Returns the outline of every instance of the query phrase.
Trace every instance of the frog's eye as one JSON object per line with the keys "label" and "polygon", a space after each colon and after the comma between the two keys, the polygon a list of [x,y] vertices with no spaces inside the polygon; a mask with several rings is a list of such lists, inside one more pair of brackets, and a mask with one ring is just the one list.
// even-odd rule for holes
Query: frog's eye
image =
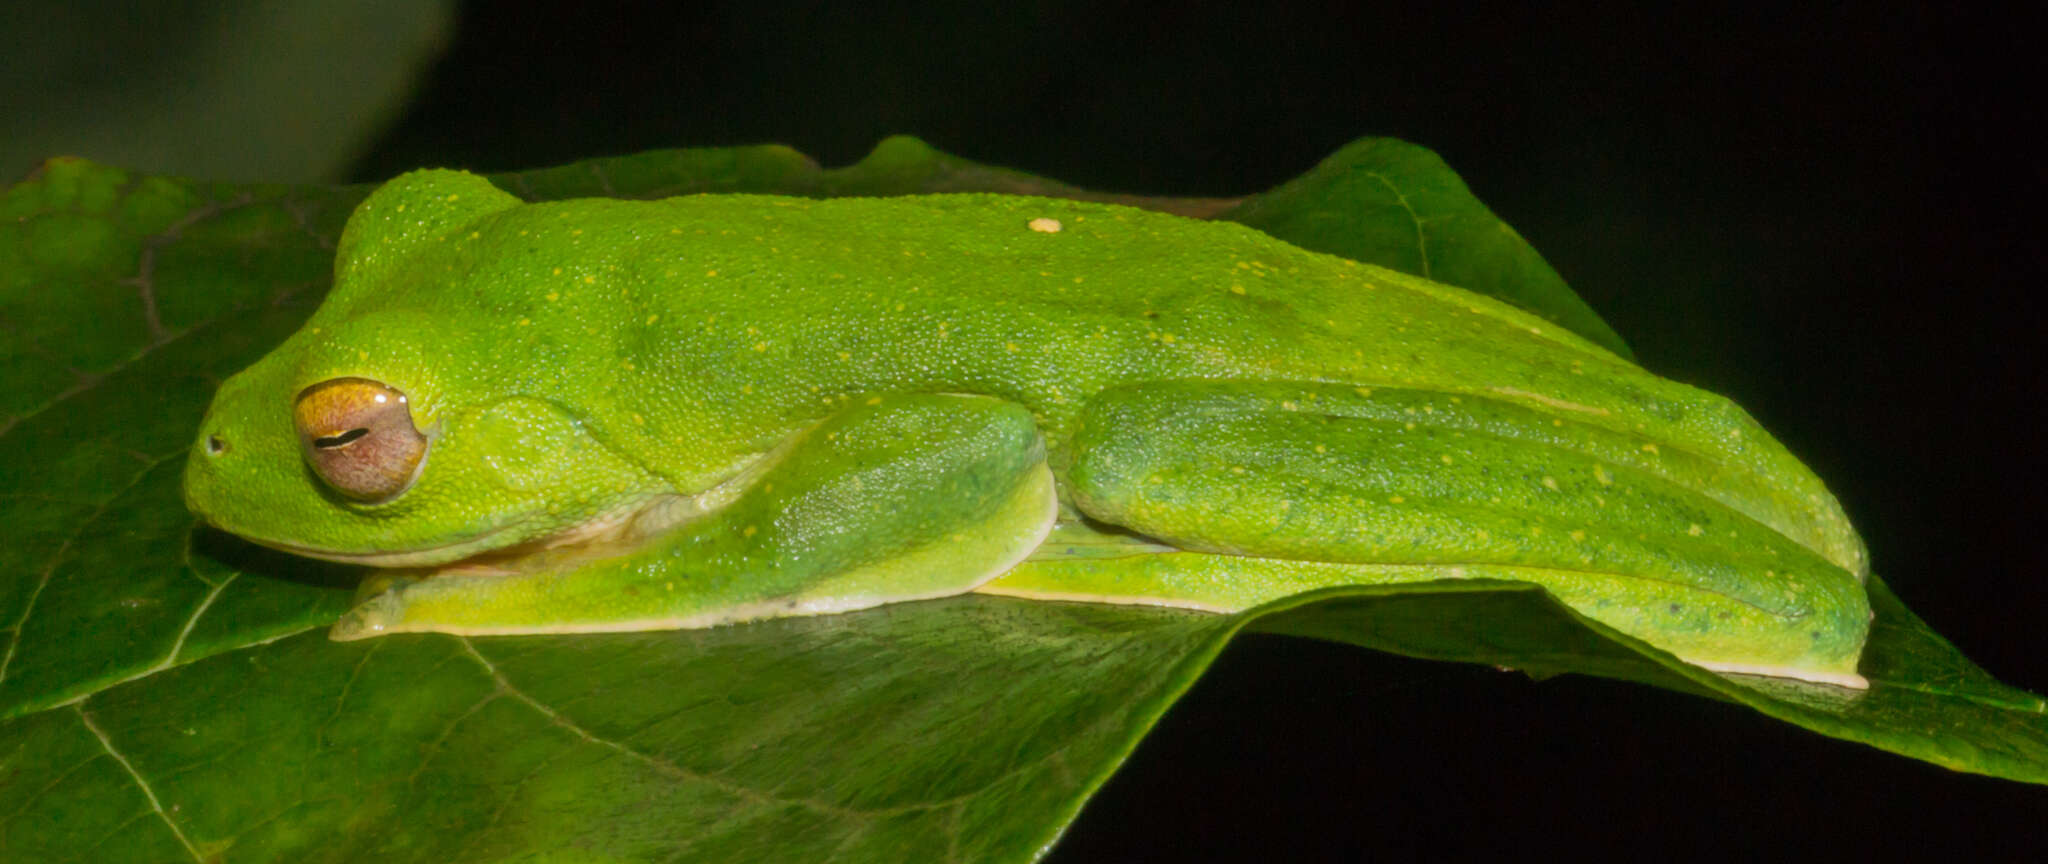
{"label": "frog's eye", "polygon": [[349,498],[367,502],[385,500],[403,492],[414,480],[428,447],[428,439],[414,426],[405,395],[376,381],[358,378],[336,378],[312,386],[299,393],[294,412],[297,433],[309,465],[332,489]]}

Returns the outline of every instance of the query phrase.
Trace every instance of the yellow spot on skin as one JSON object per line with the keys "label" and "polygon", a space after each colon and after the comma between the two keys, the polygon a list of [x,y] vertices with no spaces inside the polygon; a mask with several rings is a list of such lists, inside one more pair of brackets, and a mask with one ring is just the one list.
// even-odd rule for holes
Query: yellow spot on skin
{"label": "yellow spot on skin", "polygon": [[623,368],[630,371],[636,369],[631,360],[622,360],[621,364]]}
{"label": "yellow spot on skin", "polygon": [[1389,497],[1388,501],[1392,504],[1400,504],[1405,502],[1405,497],[1397,495]]}
{"label": "yellow spot on skin", "polygon": [[1475,534],[1476,539],[1483,541],[1490,539],[1490,533],[1484,530],[1480,530]]}
{"label": "yellow spot on skin", "polygon": [[645,320],[645,323],[650,325],[656,323],[659,317],[657,313],[653,315],[649,315]]}
{"label": "yellow spot on skin", "polygon": [[545,297],[545,299],[552,302],[559,300],[561,295],[557,292],[550,292]]}
{"label": "yellow spot on skin", "polygon": [[877,405],[881,404],[883,400],[878,395],[870,398],[864,403],[867,405]]}
{"label": "yellow spot on skin", "polygon": [[754,390],[753,385],[749,384],[741,386],[741,392],[744,394],[752,394]]}
{"label": "yellow spot on skin", "polygon": [[1569,536],[1574,541],[1584,541],[1586,537],[1584,530],[1575,530],[1570,532]]}
{"label": "yellow spot on skin", "polygon": [[1413,422],[1408,422],[1404,424],[1404,429],[1411,431],[1417,428],[1417,424]]}
{"label": "yellow spot on skin", "polygon": [[707,270],[705,274],[707,278],[708,277],[714,277],[718,276],[719,271],[714,269],[712,270]]}
{"label": "yellow spot on skin", "polygon": [[1019,348],[1017,344],[1013,342],[1006,342],[1005,347],[1006,351],[1013,353],[1017,352]]}
{"label": "yellow spot on skin", "polygon": [[1692,536],[1701,536],[1705,533],[1703,527],[1695,522],[1689,525],[1687,533]]}
{"label": "yellow spot on skin", "polygon": [[583,280],[587,284],[595,284],[596,279],[594,275],[586,275]]}
{"label": "yellow spot on skin", "polygon": [[1233,474],[1237,474],[1241,475],[1245,473],[1245,469],[1241,466],[1232,466],[1230,470]]}
{"label": "yellow spot on skin", "polygon": [[635,423],[639,425],[645,425],[645,418],[640,413],[634,413],[632,416]]}
{"label": "yellow spot on skin", "polygon": [[1058,233],[1063,229],[1059,220],[1040,216],[1029,221],[1028,226],[1033,232],[1050,233]]}
{"label": "yellow spot on skin", "polygon": [[479,231],[472,231],[468,239],[474,240],[476,239],[480,239],[481,235]]}
{"label": "yellow spot on skin", "polygon": [[1655,454],[1659,452],[1657,445],[1653,443],[1649,443],[1643,445],[1640,449],[1644,452]]}
{"label": "yellow spot on skin", "polygon": [[366,351],[358,350],[358,356],[359,360],[367,361],[368,355]]}
{"label": "yellow spot on skin", "polygon": [[755,351],[764,353],[768,346],[766,342],[757,342],[752,346]]}
{"label": "yellow spot on skin", "polygon": [[1284,410],[1293,411],[1299,410],[1296,402],[1283,400],[1281,406]]}
{"label": "yellow spot on skin", "polygon": [[743,535],[749,537],[754,536],[758,531],[757,526],[749,525],[743,531]]}
{"label": "yellow spot on skin", "polygon": [[1559,490],[1559,485],[1557,481],[1554,477],[1546,475],[1541,478],[1542,485],[1553,491]]}
{"label": "yellow spot on skin", "polygon": [[1372,388],[1366,387],[1358,387],[1355,391],[1360,397],[1370,398],[1373,394]]}
{"label": "yellow spot on skin", "polygon": [[1317,444],[1314,448],[1315,452],[1320,453],[1326,453],[1327,449],[1325,445]]}
{"label": "yellow spot on skin", "polygon": [[531,322],[529,318],[521,318],[517,323],[518,326],[530,326]]}
{"label": "yellow spot on skin", "polygon": [[837,358],[843,361],[850,360],[851,356],[849,352],[837,352]]}
{"label": "yellow spot on skin", "polygon": [[1612,477],[1605,471],[1603,466],[1595,465],[1594,472],[1597,482],[1604,486],[1612,485]]}
{"label": "yellow spot on skin", "polygon": [[1440,456],[1440,460],[1446,465],[1450,465],[1454,463],[1453,459],[1450,455],[1446,454]]}
{"label": "yellow spot on skin", "polygon": [[1244,287],[1240,284],[1233,284],[1229,287],[1229,291],[1234,294],[1243,295],[1246,293]]}

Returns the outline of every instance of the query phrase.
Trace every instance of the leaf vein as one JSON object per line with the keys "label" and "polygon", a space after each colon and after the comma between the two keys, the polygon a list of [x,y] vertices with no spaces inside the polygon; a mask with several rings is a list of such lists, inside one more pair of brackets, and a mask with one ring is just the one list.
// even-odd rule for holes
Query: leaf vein
{"label": "leaf vein", "polygon": [[[242,310],[236,309],[216,317],[196,322],[184,329],[174,332],[164,330],[158,321],[150,320],[152,338],[138,348],[134,354],[99,372],[81,372],[82,379],[38,406],[0,422],[0,439],[4,439],[16,426],[53,408],[88,390],[109,376],[136,364],[163,347],[216,324]],[[246,194],[231,202],[217,202],[205,205],[194,211],[195,215],[210,216],[261,203]],[[196,220],[189,216],[173,226],[143,239],[145,250],[151,249],[170,238],[170,232],[183,230]],[[153,315],[154,301],[152,289],[146,302],[145,311]],[[331,248],[330,244],[322,240],[323,247]]]}
{"label": "leaf vein", "polygon": [[204,858],[178,825],[165,810],[150,784],[135,768],[128,758],[115,748],[109,736],[94,723],[89,713],[81,705],[73,707],[83,726],[98,740],[102,747],[128,774],[144,795],[152,809],[185,849],[195,862],[204,862]]}
{"label": "leaf vein", "polygon": [[1365,175],[1377,181],[1393,194],[1402,208],[1408,215],[1415,229],[1418,252],[1420,257],[1421,277],[1432,278],[1429,252],[1423,220],[1414,208],[1403,191],[1387,177],[1377,172],[1363,171]]}
{"label": "leaf vein", "polygon": [[375,640],[362,655],[351,671],[349,676],[344,682],[336,699],[335,707],[328,717],[315,731],[315,742],[324,740],[326,731],[341,715],[352,690],[361,673],[372,657],[384,643],[380,640]]}
{"label": "leaf vein", "polygon": [[215,601],[240,574],[233,572],[215,586],[194,610],[181,629],[170,650],[162,660],[144,674],[148,674],[168,668],[176,664],[186,642],[195,625]]}
{"label": "leaf vein", "polygon": [[824,813],[856,820],[871,818],[872,813],[805,798],[772,795],[711,775],[684,768],[664,759],[643,752],[622,743],[595,735],[569,718],[514,686],[497,666],[478,651],[469,637],[456,637],[470,656],[483,667],[503,692],[531,708],[553,723],[588,743],[608,748],[639,762],[672,779],[705,783],[742,800],[764,805],[783,803],[795,804]]}
{"label": "leaf vein", "polygon": [[0,657],[0,683],[5,681],[19,647],[23,631],[36,606],[41,595],[50,582],[55,570],[63,560],[79,537],[105,514],[111,504],[132,489],[164,462],[183,454],[182,448],[179,453],[164,457],[156,462],[142,467],[119,488],[110,493],[96,505],[92,513],[79,521],[72,532],[51,553],[39,575],[38,582],[25,602],[20,615],[11,627],[7,649]]}
{"label": "leaf vein", "polygon": [[61,785],[73,775],[87,765],[91,764],[100,757],[94,755],[81,760],[67,768],[41,787],[23,797],[20,806],[4,816],[0,816],[0,824],[11,822],[29,809],[38,798]]}
{"label": "leaf vein", "polygon": [[[169,664],[161,662],[157,664],[120,679],[102,684],[50,706],[37,706],[31,710],[42,710],[46,707],[77,706],[97,694],[141,679],[173,667]],[[225,648],[213,656],[255,648],[318,629],[322,625],[313,625],[265,637],[258,640]]]}

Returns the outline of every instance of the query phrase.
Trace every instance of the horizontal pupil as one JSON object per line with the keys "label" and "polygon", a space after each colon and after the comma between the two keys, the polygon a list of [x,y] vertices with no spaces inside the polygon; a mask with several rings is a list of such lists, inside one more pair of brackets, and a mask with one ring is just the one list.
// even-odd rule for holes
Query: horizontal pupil
{"label": "horizontal pupil", "polygon": [[335,436],[317,437],[312,442],[315,448],[326,449],[344,446],[368,434],[369,430],[365,428],[354,428]]}

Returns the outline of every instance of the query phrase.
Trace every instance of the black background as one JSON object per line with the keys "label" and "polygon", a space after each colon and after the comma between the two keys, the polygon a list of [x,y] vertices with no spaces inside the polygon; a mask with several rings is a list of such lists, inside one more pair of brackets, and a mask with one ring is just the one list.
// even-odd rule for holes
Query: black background
{"label": "black background", "polygon": [[[355,169],[362,181],[429,164],[502,171],[662,147],[782,142],[838,166],[892,132],[916,133],[944,151],[1096,188],[1156,194],[1236,195],[1272,187],[1359,135],[1394,135],[1435,149],[1629,340],[1649,369],[1735,397],[1830,482],[1867,538],[1876,568],[1919,614],[2002,680],[2048,693],[2048,592],[2039,569],[2043,462],[2033,421],[2040,395],[2043,161],[2036,132],[2044,71],[2025,24],[1930,8],[1747,12],[1421,12],[1374,8],[1165,10],[1121,2],[1021,2],[984,12],[975,4],[784,4],[655,4],[636,12],[476,3],[413,108]],[[1618,851],[1681,858],[1814,853],[1831,860],[1885,853],[1964,859],[2040,856],[2048,790],[1964,775],[1805,732],[1738,708],[1624,684],[1569,678],[1542,683],[1484,668],[1425,663],[1299,640],[1254,637],[1232,647],[1083,813],[1051,861],[1322,860]]]}

